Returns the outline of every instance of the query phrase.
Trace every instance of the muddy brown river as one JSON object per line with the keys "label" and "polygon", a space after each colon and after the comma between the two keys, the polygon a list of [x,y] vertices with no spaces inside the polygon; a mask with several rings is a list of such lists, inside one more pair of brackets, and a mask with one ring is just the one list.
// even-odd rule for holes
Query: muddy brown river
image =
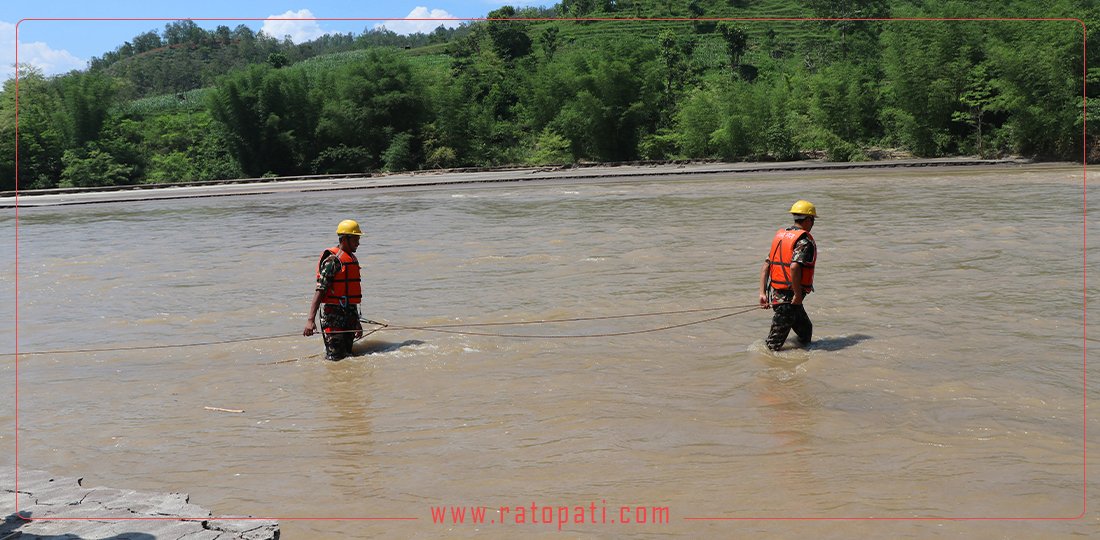
{"label": "muddy brown river", "polygon": [[[85,478],[85,485],[189,493],[195,503],[221,514],[280,518],[284,538],[612,538],[854,538],[1083,538],[1100,532],[1095,510],[1085,508],[1085,403],[1085,345],[1084,247],[1096,252],[1096,233],[1086,236],[1082,168],[1069,164],[658,177],[297,193],[19,208],[17,269],[15,211],[0,210],[2,326],[4,405],[0,410],[0,449],[14,467],[18,392],[18,466]],[[402,327],[575,319],[570,322],[466,328],[482,335],[385,328],[357,344],[358,358],[324,362],[319,337],[301,337],[318,255],[335,241],[334,226],[347,217],[363,225],[364,317]],[[799,198],[818,205],[816,291],[805,302],[816,329],[812,346],[769,353],[763,345],[771,314],[754,306],[760,267],[776,228],[789,222],[788,207]],[[14,358],[18,315],[18,387]]]}

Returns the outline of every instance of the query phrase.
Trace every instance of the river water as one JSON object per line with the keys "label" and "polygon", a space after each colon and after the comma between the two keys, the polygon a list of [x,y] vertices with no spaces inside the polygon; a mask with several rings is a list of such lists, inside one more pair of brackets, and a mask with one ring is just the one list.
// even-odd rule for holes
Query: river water
{"label": "river water", "polygon": [[[583,537],[880,537],[1051,538],[1100,532],[1094,511],[1079,520],[1085,505],[1084,453],[1083,186],[1080,165],[648,178],[641,180],[300,193],[20,209],[17,312],[20,352],[109,350],[22,355],[18,365],[19,467],[85,478],[85,485],[182,492],[217,514],[280,518],[284,538]],[[476,327],[477,332],[564,336],[625,333],[730,316],[664,331],[605,337],[513,338],[392,329],[374,333],[356,346],[363,356],[339,362],[322,361],[320,339],[301,337],[317,258],[345,217],[361,222],[366,318],[407,326],[582,318],[721,308],[710,311],[527,326]],[[812,346],[768,353],[763,346],[771,312],[753,309],[761,264],[775,229],[788,222],[787,208],[798,198],[817,204],[818,290],[805,301],[816,330]],[[0,214],[4,305],[15,297],[15,212]],[[433,507],[487,507],[482,525],[433,522]],[[0,439],[5,455],[14,455],[15,410],[0,408]],[[5,308],[0,344],[14,351],[15,309]],[[5,391],[14,392],[15,363],[9,354],[2,365]]]}

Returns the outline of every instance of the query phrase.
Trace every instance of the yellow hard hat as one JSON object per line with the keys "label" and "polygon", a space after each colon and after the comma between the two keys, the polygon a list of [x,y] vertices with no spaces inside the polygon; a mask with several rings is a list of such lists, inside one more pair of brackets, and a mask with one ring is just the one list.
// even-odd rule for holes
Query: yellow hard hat
{"label": "yellow hard hat", "polygon": [[789,212],[793,214],[813,216],[815,219],[817,216],[816,209],[813,203],[805,200],[800,200],[793,204]]}
{"label": "yellow hard hat", "polygon": [[358,223],[356,221],[348,219],[340,222],[336,231],[338,235],[351,235],[362,236],[363,234]]}

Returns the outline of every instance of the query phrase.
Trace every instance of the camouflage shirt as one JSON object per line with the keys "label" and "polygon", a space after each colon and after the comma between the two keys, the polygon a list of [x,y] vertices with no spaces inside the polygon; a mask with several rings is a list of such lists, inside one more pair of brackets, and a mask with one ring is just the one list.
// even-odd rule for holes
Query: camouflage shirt
{"label": "camouflage shirt", "polygon": [[[321,311],[321,325],[323,328],[354,329],[359,321],[358,305],[350,303],[344,306],[323,303]],[[316,290],[321,291],[327,290],[342,267],[339,257],[330,254],[323,259],[319,266]]]}
{"label": "camouflage shirt", "polygon": [[[805,265],[806,263],[814,261],[816,253],[816,246],[815,242],[811,240],[809,236],[804,236],[795,243],[792,254],[792,263],[798,263]],[[788,302],[793,298],[794,294],[793,290],[787,289],[781,290],[777,290],[769,288],[769,296],[772,303],[783,303]],[[809,289],[804,291],[804,295],[813,291],[812,285]],[[799,228],[792,226],[785,229],[792,230]]]}

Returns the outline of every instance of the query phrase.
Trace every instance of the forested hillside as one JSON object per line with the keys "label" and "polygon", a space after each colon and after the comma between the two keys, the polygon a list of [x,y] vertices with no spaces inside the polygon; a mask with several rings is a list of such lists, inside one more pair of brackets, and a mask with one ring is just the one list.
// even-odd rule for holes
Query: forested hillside
{"label": "forested hillside", "polygon": [[[501,8],[458,28],[408,36],[379,31],[330,36],[299,45],[242,27],[207,30],[185,20],[139,35],[92,61],[88,69],[50,78],[23,66],[18,79],[19,189],[172,182],[263,176],[410,170],[447,167],[670,159],[789,160],[821,155],[834,161],[867,160],[884,148],[919,156],[981,155],[1081,161],[1084,137],[1092,148],[1097,132],[1092,121],[1083,135],[1083,25],[1073,20],[1004,20],[1011,18],[1058,18],[1100,21],[1100,9],[1093,0],[975,2],[963,0],[758,0],[628,1],[566,0],[550,8]],[[0,95],[0,190],[15,189],[15,79],[6,82]]]}

